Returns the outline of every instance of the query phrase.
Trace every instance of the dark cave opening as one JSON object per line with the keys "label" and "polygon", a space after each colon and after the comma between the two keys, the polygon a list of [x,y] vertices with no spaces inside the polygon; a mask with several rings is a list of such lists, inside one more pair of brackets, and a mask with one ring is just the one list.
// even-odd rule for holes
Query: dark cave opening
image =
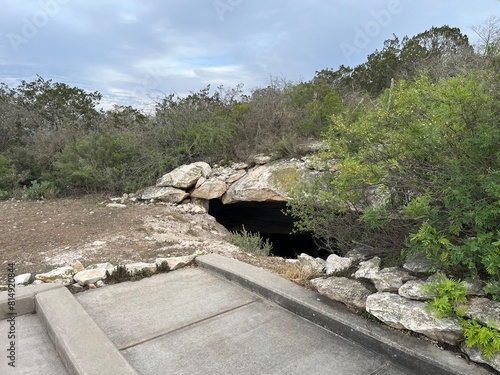
{"label": "dark cave opening", "polygon": [[264,239],[269,239],[273,246],[272,255],[287,258],[295,258],[303,252],[312,256],[322,256],[318,252],[318,248],[310,234],[291,234],[294,224],[293,218],[282,213],[286,207],[286,202],[244,202],[224,205],[219,199],[212,199],[209,204],[209,214],[213,216],[218,222],[231,231],[240,231],[244,226],[247,231],[260,234]]}

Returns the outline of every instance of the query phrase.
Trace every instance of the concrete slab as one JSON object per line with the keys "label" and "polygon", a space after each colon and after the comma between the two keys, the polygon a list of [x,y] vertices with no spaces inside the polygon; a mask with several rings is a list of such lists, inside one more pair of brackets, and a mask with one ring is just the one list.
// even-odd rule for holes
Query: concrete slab
{"label": "concrete slab", "polygon": [[6,320],[0,320],[0,346],[2,354],[0,358],[0,374],[33,375],[39,374],[64,375],[68,374],[62,362],[57,353],[55,348],[38,316],[34,314],[29,314],[15,317],[15,322],[16,336],[15,341],[16,355],[15,368],[9,366],[7,356],[10,340],[7,336],[10,328],[10,323]]}
{"label": "concrete slab", "polygon": [[431,342],[418,339],[369,321],[351,312],[343,305],[318,294],[317,292],[306,289],[274,274],[239,261],[213,254],[197,257],[195,262],[200,266],[272,301],[292,312],[312,322],[363,346],[384,355],[393,362],[407,368],[412,368],[417,374],[436,375],[451,375],[464,374],[487,375],[495,372],[458,358],[453,352],[439,350]]}
{"label": "concrete slab", "polygon": [[[64,288],[62,284],[49,283],[47,284],[34,285],[19,287],[21,286],[16,286],[15,291],[15,311],[17,316],[25,314],[31,314],[35,312],[35,296],[39,293],[59,288]],[[0,320],[9,318],[11,312],[9,304],[9,293],[6,291],[0,293]]]}
{"label": "concrete slab", "polygon": [[184,374],[305,374],[309,373],[337,375],[396,374],[415,374],[406,369],[400,368],[390,363],[385,357],[351,342],[264,300],[259,300],[242,307],[176,330],[157,338],[122,351],[126,358],[142,375],[150,375],[163,373]]}
{"label": "concrete slab", "polygon": [[197,268],[187,268],[133,282],[126,282],[77,294],[76,298],[103,331],[120,350],[162,335],[169,332],[189,325],[255,301],[257,297],[240,287]]}
{"label": "concrete slab", "polygon": [[137,373],[129,364],[109,339],[99,328],[66,288],[61,288],[37,294],[35,302],[37,314],[47,329],[50,339],[54,342],[56,350],[69,373],[81,375],[99,375],[103,374],[112,375],[136,375]]}

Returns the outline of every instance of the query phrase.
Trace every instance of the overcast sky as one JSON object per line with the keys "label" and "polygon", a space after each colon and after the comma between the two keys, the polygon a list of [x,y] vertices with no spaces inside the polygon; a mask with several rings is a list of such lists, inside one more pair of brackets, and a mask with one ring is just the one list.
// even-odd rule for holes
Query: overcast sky
{"label": "overcast sky", "polygon": [[367,55],[383,46],[383,41],[395,34],[400,37],[411,36],[435,26],[447,25],[460,28],[473,42],[477,39],[470,27],[482,24],[492,16],[500,16],[500,2],[494,0],[211,0],[0,0],[0,81],[14,88],[22,79],[33,80],[37,75],[91,91],[100,91],[104,97],[102,105],[109,109],[112,104],[131,105],[144,109],[151,101],[149,97],[175,92],[181,95],[204,88],[207,84],[233,87],[242,82],[247,90],[268,84],[270,76],[282,76],[294,81],[311,79],[316,71],[326,68],[336,68],[341,64],[353,66],[363,62]]}

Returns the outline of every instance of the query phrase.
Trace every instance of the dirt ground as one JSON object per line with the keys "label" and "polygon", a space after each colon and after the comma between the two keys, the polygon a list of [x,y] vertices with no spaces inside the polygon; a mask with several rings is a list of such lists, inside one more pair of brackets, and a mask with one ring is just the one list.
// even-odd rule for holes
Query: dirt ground
{"label": "dirt ground", "polygon": [[136,204],[128,202],[124,208],[108,207],[109,199],[101,196],[86,196],[88,197],[57,199],[38,202],[28,201],[0,201],[0,285],[6,283],[7,269],[8,263],[14,262],[16,266],[16,274],[29,273],[35,274],[49,271],[60,266],[71,264],[78,260],[85,266],[95,263],[106,262],[117,264],[142,261],[147,262],[153,261],[158,257],[165,257],[191,254],[198,250],[210,253],[218,253],[238,259],[275,272],[283,263],[282,259],[257,257],[244,252],[226,241],[228,232],[208,214],[196,214],[186,213],[182,208],[161,204]]}

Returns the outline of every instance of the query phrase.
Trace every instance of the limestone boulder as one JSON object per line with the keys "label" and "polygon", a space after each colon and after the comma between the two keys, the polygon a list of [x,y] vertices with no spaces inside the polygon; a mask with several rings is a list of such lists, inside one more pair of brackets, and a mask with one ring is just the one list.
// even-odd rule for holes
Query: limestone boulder
{"label": "limestone boulder", "polygon": [[94,284],[100,280],[104,280],[107,276],[105,268],[98,268],[94,269],[84,270],[79,272],[74,275],[74,281],[78,283],[79,285],[84,286],[91,284]]}
{"label": "limestone boulder", "polygon": [[222,180],[215,178],[205,179],[199,186],[198,185],[195,189],[191,194],[191,197],[196,198],[206,199],[207,200],[219,198],[226,192],[227,188],[226,182]]}
{"label": "limestone boulder", "polygon": [[316,276],[316,277],[325,274],[326,262],[324,259],[318,258],[313,258],[312,256],[305,254],[300,254],[297,258],[299,262],[302,272],[309,275]]}
{"label": "limestone boulder", "polygon": [[472,298],[466,306],[465,315],[466,316],[472,319],[477,319],[483,323],[487,324],[491,322],[497,326],[495,327],[500,327],[500,301],[495,301],[485,298],[477,297],[479,298]]}
{"label": "limestone boulder", "polygon": [[141,197],[142,200],[152,200],[150,199],[158,200],[169,203],[173,203],[176,204],[181,202],[189,196],[189,194],[183,190],[171,187],[160,187],[153,186],[145,188],[142,192]]}
{"label": "limestone boulder", "polygon": [[126,264],[125,267],[126,271],[131,275],[135,275],[136,273],[143,272],[148,272],[153,273],[157,271],[156,263],[152,263],[136,262],[138,263],[134,263]]}
{"label": "limestone boulder", "polygon": [[259,165],[249,170],[246,174],[231,185],[222,197],[222,203],[227,204],[242,202],[283,202],[289,200],[291,191],[300,183],[308,181],[319,173],[307,169],[302,161],[282,161],[269,162],[267,165]]}
{"label": "limestone boulder", "polygon": [[408,272],[397,267],[392,267],[380,269],[381,260],[379,257],[375,257],[367,261],[361,262],[358,270],[355,274],[355,278],[360,279],[366,279],[372,281],[378,292],[397,292],[400,287],[407,281],[414,279]]}
{"label": "limestone boulder", "polygon": [[194,261],[196,257],[196,254],[192,254],[194,255],[176,257],[164,258],[157,258],[155,262],[158,267],[163,266],[161,265],[165,263],[168,264],[169,270],[171,271],[175,270],[191,265]]}
{"label": "limestone boulder", "polygon": [[454,345],[459,344],[463,339],[463,330],[456,318],[436,318],[432,313],[425,310],[425,303],[419,301],[409,300],[396,294],[384,292],[378,292],[367,297],[366,304],[366,310],[384,323],[394,328],[401,329],[406,329],[423,334],[432,339]]}
{"label": "limestone boulder", "polygon": [[61,267],[53,270],[49,272],[35,275],[35,279],[40,281],[44,283],[56,283],[65,285],[69,285],[73,284],[73,277],[74,269],[69,266],[64,266],[66,267]]}
{"label": "limestone boulder", "polygon": [[172,187],[180,189],[187,189],[194,186],[200,177],[208,177],[211,171],[211,168],[209,164],[204,162],[197,162],[187,165],[183,165],[164,175],[157,181],[156,186],[159,187]]}
{"label": "limestone boulder", "polygon": [[494,354],[492,358],[488,358],[482,353],[480,349],[475,346],[467,347],[464,342],[461,346],[462,351],[466,353],[469,356],[470,360],[479,363],[487,364],[496,370],[500,372],[500,353]]}
{"label": "limestone boulder", "polygon": [[402,267],[414,273],[428,273],[432,267],[432,263],[426,257],[423,253],[417,253],[408,257],[406,261]]}
{"label": "limestone boulder", "polygon": [[21,285],[25,284],[29,282],[31,278],[31,273],[26,273],[16,276],[15,275],[14,281],[15,285]]}
{"label": "limestone boulder", "polygon": [[404,284],[399,288],[398,293],[401,296],[409,299],[423,301],[428,300],[428,297],[426,297],[425,292],[422,288],[430,283],[423,280],[410,280]]}
{"label": "limestone boulder", "polygon": [[326,268],[325,266],[326,274],[327,276],[331,276],[336,273],[344,271],[350,268],[352,264],[352,259],[350,258],[341,257],[335,254],[332,254],[327,258],[326,263]]}
{"label": "limestone boulder", "polygon": [[345,304],[356,308],[363,309],[366,307],[366,302],[367,298],[372,292],[361,283],[362,282],[343,277],[331,277],[327,278],[317,278],[310,281],[316,288],[319,293],[333,300],[335,300]]}

